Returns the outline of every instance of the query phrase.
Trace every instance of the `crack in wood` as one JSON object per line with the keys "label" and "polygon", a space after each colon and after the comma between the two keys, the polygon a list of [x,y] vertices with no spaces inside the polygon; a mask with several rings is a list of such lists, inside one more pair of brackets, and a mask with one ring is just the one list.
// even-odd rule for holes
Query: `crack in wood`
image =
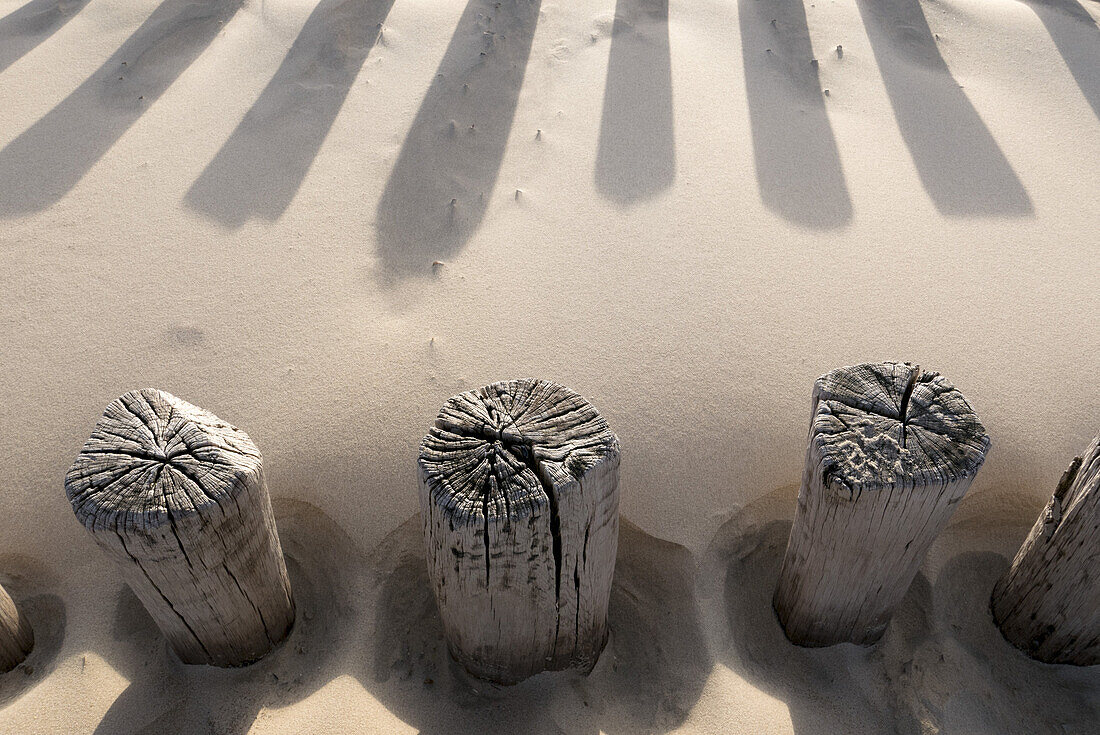
{"label": "crack in wood", "polygon": [[[486,581],[488,585],[490,564],[489,555],[489,500],[494,490],[490,481],[498,481],[497,489],[501,489],[496,469],[497,451],[507,451],[531,472],[538,481],[549,504],[549,521],[555,570],[555,597],[560,601],[562,566],[562,541],[558,500],[552,480],[546,475],[541,462],[536,458],[534,441],[526,440],[521,431],[516,431],[517,438],[504,437],[504,431],[515,424],[515,419],[510,416],[509,425],[498,428],[486,424],[468,425],[456,423],[447,427],[456,434],[486,441],[490,444],[489,458],[490,472],[483,481],[483,485],[479,492],[482,500],[482,510],[484,518],[484,538],[486,561]],[[501,492],[505,500],[506,514],[511,510],[506,482]],[[490,410],[490,418],[501,418],[497,412]]]}
{"label": "crack in wood", "polygon": [[809,439],[796,513],[773,604],[789,639],[802,645],[821,646],[842,642],[873,643],[883,632],[893,610],[906,592],[928,548],[974,479],[989,447],[989,439],[975,413],[958,391],[939,374],[907,363],[865,363],[835,370],[814,381]]}
{"label": "crack in wood", "polygon": [[906,439],[909,402],[916,384],[921,373],[919,365],[912,365],[910,372],[901,400],[899,410],[899,420],[901,424],[900,439],[900,445],[902,449],[906,448]]}
{"label": "crack in wood", "polygon": [[246,434],[205,411],[164,392],[149,389],[126,394],[109,405],[65,478],[66,493],[77,517],[119,565],[124,576],[184,662],[238,667],[258,659],[284,638],[294,621],[294,606],[262,469],[262,457]]}
{"label": "crack in wood", "polygon": [[[542,670],[592,666],[606,639],[606,615],[617,525],[608,516],[617,512],[618,442],[598,413],[577,394],[549,381],[521,380],[493,384],[449,399],[422,444],[418,465],[429,572],[452,653],[471,673],[509,684]],[[477,552],[483,549],[486,557],[484,568]]]}

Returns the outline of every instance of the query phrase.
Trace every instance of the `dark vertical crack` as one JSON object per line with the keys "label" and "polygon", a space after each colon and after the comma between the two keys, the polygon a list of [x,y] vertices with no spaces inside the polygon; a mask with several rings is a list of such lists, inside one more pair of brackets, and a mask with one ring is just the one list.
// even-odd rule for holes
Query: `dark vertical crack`
{"label": "dark vertical crack", "polygon": [[549,502],[550,516],[549,528],[551,535],[552,547],[555,569],[555,606],[556,612],[554,641],[552,651],[552,656],[557,656],[557,646],[560,639],[561,609],[561,588],[563,553],[562,546],[561,521],[557,495],[552,482],[549,477],[545,476],[543,468],[534,456],[533,445],[529,444],[515,444],[510,448],[534,474],[539,481]]}
{"label": "dark vertical crack", "polygon": [[486,586],[489,586],[491,560],[490,559],[489,517],[489,495],[491,490],[491,486],[486,488],[482,498],[484,523],[483,538],[485,558]]}
{"label": "dark vertical crack", "polygon": [[189,568],[194,572],[195,568],[185,547],[179,535],[174,516],[168,504],[168,499],[165,497],[165,510],[168,517],[170,529],[185,560]]}
{"label": "dark vertical crack", "polygon": [[560,604],[560,599],[562,556],[562,544],[560,522],[560,516],[558,510],[556,493],[550,491],[547,493],[550,501],[550,508],[551,512],[550,523],[550,530],[552,538],[552,550],[555,566],[555,589],[556,599]]}
{"label": "dark vertical crack", "polygon": [[274,646],[277,642],[272,635],[261,610],[243,588],[235,574],[231,570],[228,565],[223,563],[223,568],[233,581],[241,594],[257,614],[264,630],[265,637]]}
{"label": "dark vertical crack", "polygon": [[582,566],[587,570],[587,547],[589,538],[590,528],[590,524],[586,524],[584,539],[582,549]]}
{"label": "dark vertical crack", "polygon": [[122,534],[116,532],[125,553],[131,558],[153,588],[165,602],[169,608],[179,619],[199,646],[208,660],[212,660],[213,658],[201,639],[183,615],[177,610],[171,601],[154,581],[144,568],[141,563],[129,550]]}
{"label": "dark vertical crack", "polygon": [[482,492],[483,534],[483,540],[485,560],[485,571],[486,587],[489,587],[491,561],[490,557],[489,514],[489,498],[493,490],[493,486],[496,476],[497,445],[490,445],[490,451],[488,456],[490,465],[489,474]]}
{"label": "dark vertical crack", "polygon": [[[445,422],[442,427],[459,435],[485,440],[492,445],[490,456],[490,478],[485,482],[492,483],[496,476],[497,452],[507,450],[532,472],[540,484],[548,501],[550,515],[549,526],[554,563],[555,599],[558,612],[555,634],[555,648],[560,627],[560,611],[563,550],[560,511],[553,483],[534,454],[534,443],[522,437],[518,440],[503,438],[503,428],[481,422],[473,425]],[[489,551],[489,496],[493,489],[488,483],[482,494],[482,509],[485,522],[483,537],[486,552],[486,583],[488,587],[490,566]],[[498,426],[515,426],[514,418],[506,422],[504,416],[492,406],[487,406],[488,418]],[[505,500],[509,503],[505,489]],[[574,582],[579,587],[579,580]]]}
{"label": "dark vertical crack", "polygon": [[574,581],[576,596],[575,628],[574,641],[574,653],[579,645],[579,622],[580,600],[580,584],[579,569],[577,565],[574,566]]}
{"label": "dark vertical crack", "polygon": [[914,365],[911,370],[907,383],[902,396],[899,412],[899,419],[901,423],[900,442],[902,448],[906,448],[906,429],[908,405],[916,383],[921,373],[919,365]]}
{"label": "dark vertical crack", "polygon": [[531,470],[542,486],[545,494],[548,498],[550,511],[550,531],[552,539],[552,550],[555,566],[555,590],[556,600],[560,602],[560,594],[562,570],[562,541],[558,500],[553,484],[549,478],[544,475],[540,464],[534,456],[532,444],[511,443],[506,445],[521,462]]}

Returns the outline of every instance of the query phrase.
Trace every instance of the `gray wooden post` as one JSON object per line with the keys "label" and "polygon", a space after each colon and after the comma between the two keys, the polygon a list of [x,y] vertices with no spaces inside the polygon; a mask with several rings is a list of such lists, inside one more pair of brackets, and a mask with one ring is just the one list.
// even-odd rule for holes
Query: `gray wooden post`
{"label": "gray wooden post", "polygon": [[262,468],[261,453],[246,434],[208,412],[161,391],[148,389],[126,394],[109,405],[65,478],[65,490],[77,517],[98,543],[119,565],[125,579],[184,662],[239,667],[260,658],[287,635],[294,621],[294,604]]}
{"label": "gray wooden post", "polygon": [[24,661],[34,646],[34,637],[32,629],[25,617],[21,615],[16,605],[4,588],[0,585],[0,674],[8,672]]}
{"label": "gray wooden post", "polygon": [[823,646],[843,642],[871,644],[881,636],[896,605],[903,598],[929,547],[969,487],[984,459],[990,442],[978,418],[962,395],[945,378],[912,365],[887,362],[840,368],[820,377],[814,385],[809,443],[796,513],[773,604],[789,639],[800,645]]}
{"label": "gray wooden post", "polygon": [[991,604],[993,615],[1006,639],[1040,661],[1084,666],[1100,664],[1100,438],[1098,434],[1082,457],[1077,457],[1063,476],[1054,494],[1018,552],[1008,572],[994,587]]}
{"label": "gray wooden post", "polygon": [[540,380],[525,379],[498,383],[455,396],[443,406],[432,430],[422,441],[418,463],[421,507],[430,577],[451,653],[472,674],[507,685],[542,671],[575,668],[587,671],[594,665],[608,637],[606,619],[617,546],[619,442],[602,417],[586,400],[563,386]]}

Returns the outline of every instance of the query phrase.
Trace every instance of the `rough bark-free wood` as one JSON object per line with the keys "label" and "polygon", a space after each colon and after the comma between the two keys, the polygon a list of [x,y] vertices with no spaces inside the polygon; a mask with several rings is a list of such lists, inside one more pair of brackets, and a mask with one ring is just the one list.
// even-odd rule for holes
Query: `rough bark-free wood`
{"label": "rough bark-free wood", "polygon": [[1034,658],[1044,662],[1083,665],[1100,664],[1100,438],[1098,434],[1082,457],[1077,457],[1063,476],[1054,494],[1018,552],[1008,572],[994,587],[991,606],[994,618],[1006,638]]}
{"label": "rough bark-free wood", "polygon": [[286,636],[294,621],[294,604],[263,473],[261,453],[246,434],[208,412],[161,391],[148,389],[126,394],[109,405],[65,478],[66,493],[79,520],[121,569],[124,577],[184,662],[240,667],[261,657]]}
{"label": "rough bark-free wood", "polygon": [[513,683],[544,670],[592,669],[607,638],[606,618],[617,546],[619,443],[602,417],[586,400],[564,387],[547,381],[526,379],[497,383],[453,397],[443,406],[433,428],[422,442],[419,458],[420,499],[429,571],[451,654],[473,674],[501,683]]}
{"label": "rough bark-free wood", "polygon": [[945,378],[912,365],[887,362],[840,368],[820,377],[814,385],[808,450],[795,518],[774,599],[774,607],[790,640],[800,645],[823,646],[843,642],[871,644],[881,636],[897,603],[903,598],[929,546],[969,487],[991,443],[973,410],[964,398]]}
{"label": "rough bark-free wood", "polygon": [[0,674],[8,672],[22,662],[34,647],[34,637],[31,627],[25,617],[21,615],[14,602],[4,588],[0,585]]}

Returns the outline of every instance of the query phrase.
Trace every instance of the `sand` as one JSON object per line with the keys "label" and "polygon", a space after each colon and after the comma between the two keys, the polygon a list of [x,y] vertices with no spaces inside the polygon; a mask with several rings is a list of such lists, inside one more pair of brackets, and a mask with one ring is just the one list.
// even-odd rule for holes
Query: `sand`
{"label": "sand", "polygon": [[[0,733],[297,732],[1088,733],[1100,717],[1100,671],[1034,664],[999,638],[984,601],[1066,466],[1097,432],[1100,289],[1100,5],[1094,0],[701,0],[693,2],[590,0],[514,4],[513,0],[262,0],[0,0],[0,579],[33,620],[39,642],[26,667],[0,678]],[[622,531],[608,647],[591,676],[545,675],[505,690],[472,681],[448,662],[420,555],[414,459],[418,442],[446,397],[495,380],[529,375],[562,381],[598,406],[622,441]],[[127,389],[161,387],[245,429],[260,447],[301,615],[290,640],[268,659],[242,672],[184,668],[70,512],[61,479],[106,404]],[[812,379],[841,364],[906,359],[946,374],[972,402],[994,442],[988,459],[878,647],[805,651],[786,644],[767,607],[800,479]]]}

